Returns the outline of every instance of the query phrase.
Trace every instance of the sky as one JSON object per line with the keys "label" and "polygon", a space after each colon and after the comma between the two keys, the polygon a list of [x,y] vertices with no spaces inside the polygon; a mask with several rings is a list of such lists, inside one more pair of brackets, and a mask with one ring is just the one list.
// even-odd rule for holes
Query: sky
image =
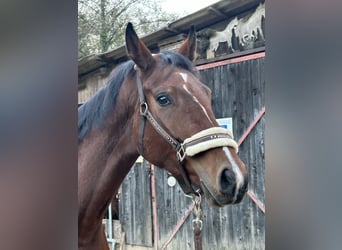
{"label": "sky", "polygon": [[219,0],[164,0],[161,5],[164,11],[172,12],[180,14],[185,14],[187,15],[197,11],[210,5],[211,5],[216,2],[221,1]]}

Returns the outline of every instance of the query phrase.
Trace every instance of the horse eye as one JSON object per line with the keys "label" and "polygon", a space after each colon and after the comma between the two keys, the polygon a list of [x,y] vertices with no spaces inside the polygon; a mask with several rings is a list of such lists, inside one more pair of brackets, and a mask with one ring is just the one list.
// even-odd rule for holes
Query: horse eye
{"label": "horse eye", "polygon": [[162,106],[166,106],[172,103],[169,96],[165,94],[160,94],[162,95],[159,95],[156,99],[159,105]]}

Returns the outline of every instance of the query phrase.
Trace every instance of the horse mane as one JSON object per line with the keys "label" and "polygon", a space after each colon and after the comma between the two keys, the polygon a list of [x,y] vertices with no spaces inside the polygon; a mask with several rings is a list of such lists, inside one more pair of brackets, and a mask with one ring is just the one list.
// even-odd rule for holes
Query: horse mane
{"label": "horse mane", "polygon": [[[111,73],[107,84],[95,93],[91,98],[78,108],[78,143],[81,143],[83,139],[93,126],[97,126],[101,127],[106,119],[107,115],[114,109],[118,94],[122,85],[130,74],[134,72],[134,67],[135,63],[131,60],[118,65]],[[160,54],[163,66],[171,65],[173,70],[176,67],[184,69],[198,76],[198,74],[192,62],[178,53],[170,51],[162,51]]]}
{"label": "horse mane", "polygon": [[159,55],[160,55],[162,60],[162,64],[165,66],[167,65],[171,65],[174,69],[174,67],[178,67],[186,70],[191,72],[193,74],[198,77],[199,76],[198,72],[191,61],[187,58],[180,54],[172,51],[161,51]]}
{"label": "horse mane", "polygon": [[87,101],[83,105],[78,108],[78,142],[79,144],[94,125],[101,126],[104,121],[106,116],[111,110],[115,105],[118,94],[123,83],[129,74],[129,73],[133,71],[134,63],[133,61],[129,61],[118,65],[111,73],[108,81],[106,85],[101,88]]}

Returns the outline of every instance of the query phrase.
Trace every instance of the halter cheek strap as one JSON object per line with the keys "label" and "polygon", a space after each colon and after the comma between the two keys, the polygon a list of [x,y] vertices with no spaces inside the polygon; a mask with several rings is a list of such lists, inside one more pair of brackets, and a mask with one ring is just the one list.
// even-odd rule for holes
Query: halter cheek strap
{"label": "halter cheek strap", "polygon": [[238,151],[238,146],[234,139],[232,134],[230,131],[220,127],[214,127],[203,130],[186,139],[182,143],[177,140],[161,127],[150,111],[143,92],[142,82],[138,70],[137,71],[137,84],[140,103],[140,109],[141,121],[139,127],[139,150],[141,155],[143,155],[143,142],[146,119],[149,120],[154,129],[176,150],[176,153],[182,178],[175,176],[185,194],[190,195],[197,195],[197,192],[194,190],[189,177],[182,163],[186,156],[190,157],[213,148],[228,146],[234,148],[237,153]]}

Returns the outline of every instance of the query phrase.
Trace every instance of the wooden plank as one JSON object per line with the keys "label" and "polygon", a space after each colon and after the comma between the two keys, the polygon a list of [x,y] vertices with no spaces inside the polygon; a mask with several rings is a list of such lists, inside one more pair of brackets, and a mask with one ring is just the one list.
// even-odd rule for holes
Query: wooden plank
{"label": "wooden plank", "polygon": [[[260,58],[265,57],[265,52],[255,53],[249,54],[250,52],[249,50],[247,55],[242,56],[238,56],[236,55],[237,53],[230,59],[228,59],[220,61],[216,61],[209,63],[197,66],[197,70],[202,70],[212,68],[229,64],[236,63],[244,61],[247,61]],[[218,59],[216,58],[215,58],[216,60]],[[260,50],[259,48],[258,50]]]}
{"label": "wooden plank", "polygon": [[151,199],[150,182],[149,169],[145,160],[142,164],[138,163],[134,165],[122,184],[122,193],[120,197],[120,220],[122,224],[124,232],[126,233],[126,243],[129,244],[145,246],[153,246],[152,235],[152,220]]}

